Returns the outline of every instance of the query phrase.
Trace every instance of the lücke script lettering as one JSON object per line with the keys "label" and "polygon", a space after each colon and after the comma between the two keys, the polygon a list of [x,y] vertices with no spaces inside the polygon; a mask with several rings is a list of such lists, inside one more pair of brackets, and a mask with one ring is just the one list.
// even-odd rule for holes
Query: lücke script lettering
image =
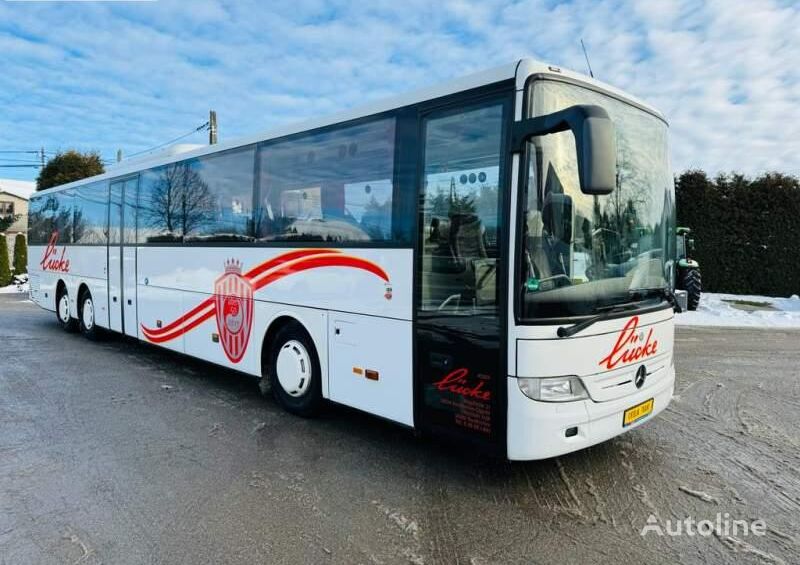
{"label": "l\u00fccke script lettering", "polygon": [[639,316],[634,316],[629,320],[621,331],[613,348],[610,353],[599,362],[599,365],[605,365],[607,369],[612,369],[621,363],[626,364],[657,354],[658,341],[652,338],[654,329],[650,328],[645,339],[639,338],[638,328]]}
{"label": "l\u00fccke script lettering", "polygon": [[433,383],[439,391],[447,391],[468,398],[474,398],[479,400],[488,401],[491,399],[491,391],[487,390],[483,390],[484,380],[479,380],[474,386],[469,383],[467,378],[469,373],[468,368],[459,368],[446,375],[439,381]]}
{"label": "l\u00fccke script lettering", "polygon": [[70,264],[69,260],[65,258],[66,251],[66,247],[61,248],[60,256],[56,257],[58,253],[57,244],[59,235],[58,231],[54,231],[50,238],[42,259],[39,263],[43,271],[50,271],[69,272]]}

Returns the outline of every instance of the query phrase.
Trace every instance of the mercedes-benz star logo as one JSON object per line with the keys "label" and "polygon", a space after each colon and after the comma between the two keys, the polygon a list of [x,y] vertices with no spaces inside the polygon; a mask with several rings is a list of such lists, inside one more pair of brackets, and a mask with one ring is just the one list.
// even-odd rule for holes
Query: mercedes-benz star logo
{"label": "mercedes-benz star logo", "polygon": [[644,384],[647,376],[647,371],[645,366],[641,365],[638,369],[636,373],[634,382],[637,389],[641,389]]}

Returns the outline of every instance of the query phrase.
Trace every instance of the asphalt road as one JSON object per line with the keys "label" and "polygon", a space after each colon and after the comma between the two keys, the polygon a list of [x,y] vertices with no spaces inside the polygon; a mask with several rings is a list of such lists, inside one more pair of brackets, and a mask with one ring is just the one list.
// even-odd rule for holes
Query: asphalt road
{"label": "asphalt road", "polygon": [[[414,438],[407,430],[340,407],[314,422],[295,418],[260,396],[254,379],[117,337],[97,344],[59,330],[54,316],[15,295],[0,295],[0,564],[81,563],[559,563],[593,562],[686,563],[800,563],[800,431],[800,332],[705,329],[680,330],[677,337],[678,397],[668,411],[647,425],[603,445],[554,460],[516,465],[482,458],[459,448]],[[725,534],[668,536],[642,532],[651,513],[663,531],[685,519],[714,521],[719,512],[722,520],[765,520],[765,535]]]}

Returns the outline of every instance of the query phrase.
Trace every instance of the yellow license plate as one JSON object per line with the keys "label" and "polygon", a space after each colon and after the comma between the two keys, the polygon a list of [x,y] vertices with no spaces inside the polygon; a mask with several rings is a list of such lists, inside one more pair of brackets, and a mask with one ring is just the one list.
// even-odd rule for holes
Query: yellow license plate
{"label": "yellow license plate", "polygon": [[625,410],[623,417],[623,427],[630,425],[652,413],[654,405],[654,399],[649,399],[649,400]]}

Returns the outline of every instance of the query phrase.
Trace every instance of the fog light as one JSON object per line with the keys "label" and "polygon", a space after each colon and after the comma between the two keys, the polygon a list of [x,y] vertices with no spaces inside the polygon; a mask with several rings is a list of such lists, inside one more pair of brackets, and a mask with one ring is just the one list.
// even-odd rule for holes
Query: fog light
{"label": "fog light", "polygon": [[579,378],[575,376],[564,376],[562,377],[538,378],[518,378],[518,384],[523,394],[531,399],[548,402],[563,402],[581,400],[588,398],[588,393]]}

